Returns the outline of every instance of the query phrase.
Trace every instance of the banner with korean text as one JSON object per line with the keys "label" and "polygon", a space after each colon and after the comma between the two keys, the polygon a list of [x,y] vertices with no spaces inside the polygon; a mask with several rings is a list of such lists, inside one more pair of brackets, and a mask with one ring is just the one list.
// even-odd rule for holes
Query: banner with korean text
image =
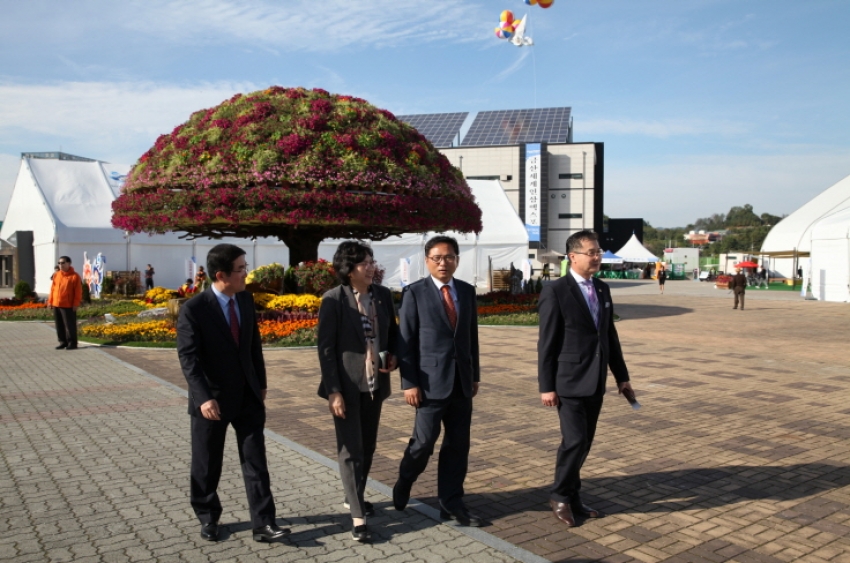
{"label": "banner with korean text", "polygon": [[525,192],[525,223],[528,234],[529,242],[540,242],[541,208],[541,144],[540,143],[526,144]]}

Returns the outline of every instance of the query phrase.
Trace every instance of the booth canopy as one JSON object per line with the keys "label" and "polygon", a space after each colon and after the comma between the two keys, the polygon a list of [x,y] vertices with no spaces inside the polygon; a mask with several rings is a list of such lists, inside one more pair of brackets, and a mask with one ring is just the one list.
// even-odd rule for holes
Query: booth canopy
{"label": "booth canopy", "polygon": [[607,264],[621,264],[625,261],[621,257],[615,254],[609,250],[606,250],[602,256],[602,263]]}
{"label": "booth canopy", "polygon": [[657,262],[660,260],[655,256],[642,245],[634,233],[624,246],[614,254],[622,258],[623,262],[636,263],[644,263]]}

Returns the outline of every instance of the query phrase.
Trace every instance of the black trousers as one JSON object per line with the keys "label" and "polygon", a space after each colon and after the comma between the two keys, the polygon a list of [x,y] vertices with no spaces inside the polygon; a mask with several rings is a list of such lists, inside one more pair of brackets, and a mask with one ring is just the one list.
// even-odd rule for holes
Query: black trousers
{"label": "black trousers", "polygon": [[558,502],[577,504],[581,502],[579,495],[581,486],[580,471],[589,453],[594,438],[599,415],[602,407],[603,398],[601,394],[596,396],[581,398],[571,398],[559,397],[558,411],[562,440],[557,452],[554,483],[550,492],[550,498]]}
{"label": "black trousers", "polygon": [[399,478],[412,484],[425,469],[441,432],[441,422],[445,429],[445,434],[440,450],[438,464],[438,498],[445,509],[452,510],[462,506],[464,491],[463,484],[467,473],[470,444],[470,432],[472,413],[472,398],[465,396],[459,381],[456,379],[452,394],[448,398],[439,400],[425,398],[417,409],[413,433],[400,465]]}
{"label": "black trousers", "polygon": [[78,345],[77,334],[77,329],[76,312],[71,308],[65,308],[53,307],[55,326],[59,342],[66,346],[76,347]]}
{"label": "black trousers", "polygon": [[734,291],[734,308],[738,308],[740,300],[740,306],[742,310],[744,307],[745,291]]}
{"label": "black trousers", "polygon": [[153,278],[145,278],[145,286],[146,290],[153,289],[154,285]]}
{"label": "black trousers", "polygon": [[222,508],[217,490],[221,475],[225,441],[228,426],[232,425],[236,433],[237,445],[252,523],[255,528],[275,523],[275,510],[270,483],[263,431],[265,420],[265,409],[258,398],[247,389],[240,413],[233,419],[216,421],[197,416],[191,416],[191,435],[192,447],[190,500],[196,515],[202,524],[218,522],[222,513]]}
{"label": "black trousers", "polygon": [[372,398],[370,393],[360,393],[355,401],[346,400],[345,405],[345,419],[333,416],[336,434],[339,468],[345,496],[349,503],[352,517],[363,518],[365,510],[364,503],[364,491],[376,448],[377,438],[382,406],[382,400],[378,397]]}

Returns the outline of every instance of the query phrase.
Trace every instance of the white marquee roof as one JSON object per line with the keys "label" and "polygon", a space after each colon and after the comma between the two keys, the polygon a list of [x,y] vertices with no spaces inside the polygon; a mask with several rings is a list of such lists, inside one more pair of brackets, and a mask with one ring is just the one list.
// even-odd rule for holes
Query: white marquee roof
{"label": "white marquee roof", "polygon": [[812,229],[821,219],[840,210],[850,208],[850,177],[849,175],[815,197],[798,209],[786,217],[770,230],[762,246],[762,252],[779,252],[786,251],[811,252],[811,245]]}
{"label": "white marquee roof", "polygon": [[642,245],[634,233],[622,248],[615,252],[624,262],[641,263],[657,262],[660,260],[656,257]]}

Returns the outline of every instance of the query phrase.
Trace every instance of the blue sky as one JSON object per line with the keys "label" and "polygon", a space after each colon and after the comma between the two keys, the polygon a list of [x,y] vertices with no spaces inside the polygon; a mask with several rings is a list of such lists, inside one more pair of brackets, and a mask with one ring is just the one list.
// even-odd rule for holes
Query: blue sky
{"label": "blue sky", "polygon": [[[680,226],[704,216],[750,202],[758,213],[786,214],[850,173],[850,3],[845,0],[603,0],[587,1],[557,0],[548,11],[516,0],[400,0],[250,1],[217,0],[27,1],[0,0],[0,213],[4,212],[22,152],[58,150],[117,163],[133,163],[162,134],[187,119],[194,110],[214,106],[237,92],[249,92],[273,85],[314,87],[360,96],[397,114],[572,106],[575,142],[605,142],[606,155],[605,213],[613,217],[644,217],[655,226]],[[521,49],[494,38],[493,29],[503,8],[528,17],[534,47]]]}

